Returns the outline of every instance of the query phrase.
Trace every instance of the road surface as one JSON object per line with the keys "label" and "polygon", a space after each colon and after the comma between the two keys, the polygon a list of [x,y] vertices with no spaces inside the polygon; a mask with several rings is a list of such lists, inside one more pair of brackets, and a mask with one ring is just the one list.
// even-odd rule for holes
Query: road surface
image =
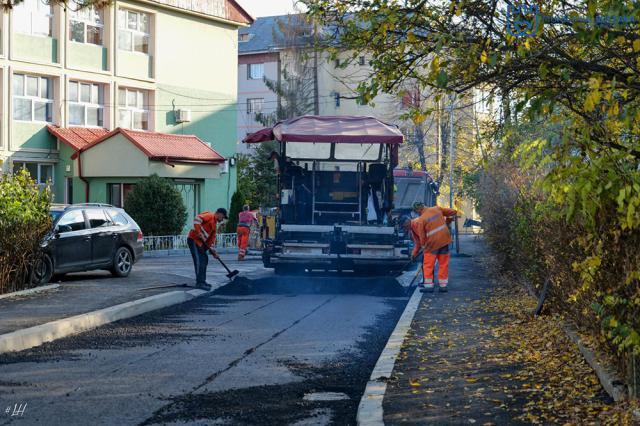
{"label": "road surface", "polygon": [[[237,280],[235,284],[221,289],[221,294],[214,294],[174,307],[114,324],[26,351],[0,356],[0,424],[94,425],[217,424],[354,424],[359,399],[375,362],[408,299],[391,279],[338,280],[334,278],[293,277],[284,279],[270,277],[259,281]],[[27,403],[24,415],[11,417],[4,408]]]}

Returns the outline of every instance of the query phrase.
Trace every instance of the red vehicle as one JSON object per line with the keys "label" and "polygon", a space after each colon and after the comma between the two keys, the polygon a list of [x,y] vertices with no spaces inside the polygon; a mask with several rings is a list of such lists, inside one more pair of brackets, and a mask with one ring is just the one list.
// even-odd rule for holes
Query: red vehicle
{"label": "red vehicle", "polygon": [[274,140],[278,142],[278,151],[274,156],[279,168],[278,190],[279,200],[275,239],[264,241],[263,261],[265,266],[275,268],[276,273],[311,270],[384,274],[401,271],[410,257],[407,243],[400,237],[392,217],[394,193],[394,169],[397,164],[398,147],[403,141],[403,135],[397,128],[370,117],[338,116],[303,116],[281,122],[246,137],[245,143],[257,143]]}

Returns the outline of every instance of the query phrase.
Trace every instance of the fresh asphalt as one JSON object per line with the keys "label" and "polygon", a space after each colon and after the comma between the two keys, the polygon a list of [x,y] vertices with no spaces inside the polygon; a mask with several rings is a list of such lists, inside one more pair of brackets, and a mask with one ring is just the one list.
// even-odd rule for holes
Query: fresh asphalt
{"label": "fresh asphalt", "polygon": [[[22,352],[0,355],[0,424],[92,425],[193,424],[354,424],[358,402],[373,367],[407,301],[403,291],[390,278],[278,277],[271,276],[260,280],[239,279],[219,292],[184,304],[106,326]],[[27,403],[23,416],[12,416],[4,408]],[[165,271],[174,274],[189,270],[189,263]],[[326,402],[324,392],[332,392],[333,399]]]}

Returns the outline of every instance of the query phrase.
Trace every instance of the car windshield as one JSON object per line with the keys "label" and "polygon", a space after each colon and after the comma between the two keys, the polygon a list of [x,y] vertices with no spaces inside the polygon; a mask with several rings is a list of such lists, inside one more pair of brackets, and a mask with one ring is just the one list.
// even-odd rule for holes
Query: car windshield
{"label": "car windshield", "polygon": [[62,215],[63,211],[61,210],[50,210],[50,214],[52,218],[53,223],[54,222]]}

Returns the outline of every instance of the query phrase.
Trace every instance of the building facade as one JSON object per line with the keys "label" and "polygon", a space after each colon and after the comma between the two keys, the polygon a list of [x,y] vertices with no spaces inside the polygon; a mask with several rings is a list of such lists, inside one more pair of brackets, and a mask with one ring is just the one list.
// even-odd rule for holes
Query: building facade
{"label": "building facade", "polygon": [[[224,159],[208,163],[209,170],[203,173],[169,173],[184,192],[185,201],[192,202],[191,211],[228,205],[236,185],[236,172],[227,160],[235,153],[237,90],[237,29],[254,21],[234,0],[183,1],[165,0],[115,0],[108,8],[80,8],[71,0],[65,8],[38,0],[24,0],[2,15],[0,21],[0,90],[2,97],[0,108],[0,171],[11,172],[25,167],[40,184],[52,184],[54,202],[109,202],[120,205],[123,197],[114,189],[119,184],[120,194],[145,175],[138,173],[126,178],[116,173],[120,164],[130,152],[127,147],[119,156],[115,150],[106,150],[98,163],[108,166],[100,168],[100,178],[89,184],[80,177],[78,164],[85,154],[76,151],[112,130],[119,128],[158,134],[193,135]],[[162,139],[181,151],[180,138]],[[55,129],[72,130],[72,134],[62,132],[74,142],[63,139]],[[85,176],[93,172],[85,167]]]}

